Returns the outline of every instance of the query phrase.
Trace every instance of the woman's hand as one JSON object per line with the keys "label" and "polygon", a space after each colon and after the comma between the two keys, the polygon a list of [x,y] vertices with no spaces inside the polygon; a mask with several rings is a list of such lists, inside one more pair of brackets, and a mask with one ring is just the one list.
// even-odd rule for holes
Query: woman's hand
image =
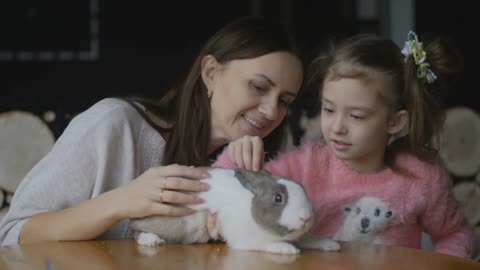
{"label": "woman's hand", "polygon": [[204,201],[188,192],[199,192],[208,190],[209,185],[198,180],[207,178],[210,176],[206,168],[197,168],[173,164],[174,165],[155,167],[148,170],[127,185],[111,191],[112,201],[113,207],[118,210],[120,218],[139,218],[154,215],[180,216],[192,214],[195,211],[181,205],[190,204],[196,204]]}
{"label": "woman's hand", "polygon": [[256,171],[260,170],[263,166],[264,156],[264,148],[263,141],[259,136],[253,136],[246,135],[232,142],[228,146],[228,153],[231,161],[235,163],[239,168],[251,170]]}

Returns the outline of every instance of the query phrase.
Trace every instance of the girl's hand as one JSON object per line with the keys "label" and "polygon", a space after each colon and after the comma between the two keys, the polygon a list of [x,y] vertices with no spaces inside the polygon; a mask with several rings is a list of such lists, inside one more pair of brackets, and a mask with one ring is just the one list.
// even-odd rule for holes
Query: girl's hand
{"label": "girl's hand", "polygon": [[223,232],[218,217],[217,219],[217,214],[215,213],[208,212],[207,221],[207,230],[209,234],[210,238],[210,239],[224,241],[223,236]]}
{"label": "girl's hand", "polygon": [[263,166],[264,156],[264,149],[263,140],[257,136],[252,136],[246,135],[232,142],[228,146],[228,153],[231,160],[233,162],[240,168],[245,169],[256,171],[260,170]]}
{"label": "girl's hand", "polygon": [[198,180],[207,178],[210,176],[206,168],[197,168],[178,165],[174,165],[155,167],[148,170],[127,185],[119,188],[110,192],[112,197],[112,206],[119,210],[117,212],[121,218],[139,218],[154,215],[180,216],[192,214],[195,211],[180,205],[184,204],[197,204],[204,201],[188,192],[199,192],[208,190],[209,185]]}

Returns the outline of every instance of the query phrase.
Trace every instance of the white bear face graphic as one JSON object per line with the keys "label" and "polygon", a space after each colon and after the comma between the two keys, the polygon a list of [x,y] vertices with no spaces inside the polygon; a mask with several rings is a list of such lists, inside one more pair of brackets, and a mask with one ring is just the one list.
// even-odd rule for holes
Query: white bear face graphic
{"label": "white bear face graphic", "polygon": [[350,241],[360,240],[371,241],[377,233],[382,231],[390,221],[394,215],[394,211],[389,206],[389,205],[377,198],[371,197],[363,197],[352,205],[344,207],[344,209],[346,216],[343,224],[336,235],[337,240]]}

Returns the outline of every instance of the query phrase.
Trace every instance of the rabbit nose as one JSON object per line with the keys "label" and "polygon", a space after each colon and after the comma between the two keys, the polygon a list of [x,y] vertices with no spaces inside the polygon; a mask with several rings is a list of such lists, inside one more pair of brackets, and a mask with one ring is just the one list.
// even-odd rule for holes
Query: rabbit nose
{"label": "rabbit nose", "polygon": [[361,222],[361,226],[363,229],[368,228],[369,224],[369,219],[367,218],[362,218]]}
{"label": "rabbit nose", "polygon": [[300,217],[300,220],[305,224],[311,223],[309,222],[312,220],[312,216],[310,216],[306,218]]}

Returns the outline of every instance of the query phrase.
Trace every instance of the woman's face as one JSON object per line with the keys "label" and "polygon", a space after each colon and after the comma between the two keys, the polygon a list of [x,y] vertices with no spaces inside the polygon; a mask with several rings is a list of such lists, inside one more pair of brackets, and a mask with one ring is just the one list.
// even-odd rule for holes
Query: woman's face
{"label": "woman's face", "polygon": [[280,124],[286,115],[288,107],[297,96],[303,80],[303,71],[301,62],[297,57],[287,52],[274,52],[256,58],[231,61],[225,64],[218,63],[212,56],[205,58],[202,67],[202,77],[207,87],[211,105],[211,137],[210,146],[217,147],[246,135],[265,137]]}

